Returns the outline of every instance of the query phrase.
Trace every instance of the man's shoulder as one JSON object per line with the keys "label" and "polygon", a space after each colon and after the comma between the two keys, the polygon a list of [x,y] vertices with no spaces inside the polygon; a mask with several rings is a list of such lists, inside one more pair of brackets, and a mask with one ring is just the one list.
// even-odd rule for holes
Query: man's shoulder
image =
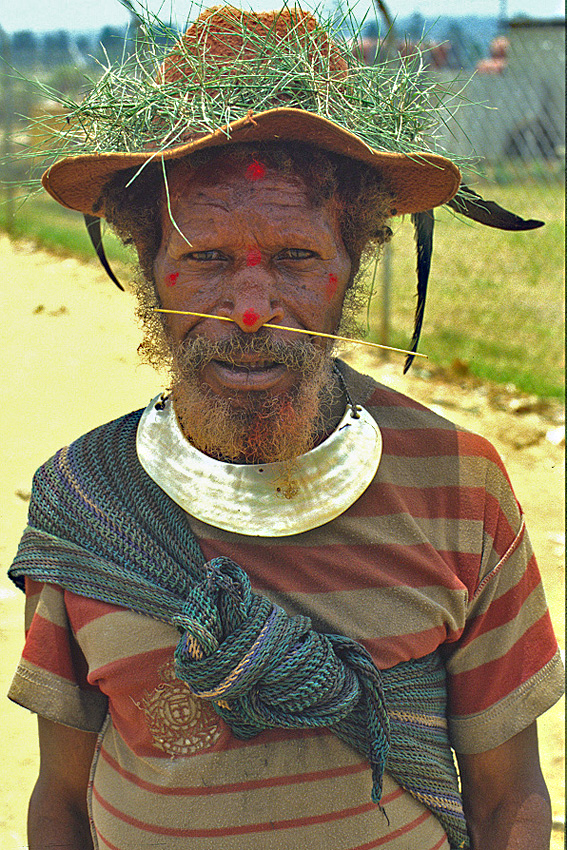
{"label": "man's shoulder", "polygon": [[97,457],[101,460],[109,456],[115,456],[125,447],[135,443],[135,438],[138,425],[144,409],[142,408],[130,412],[96,427],[80,436],[68,445],[61,448],[41,465],[38,472],[61,462],[62,457],[75,459],[86,455],[92,458]]}
{"label": "man's shoulder", "polygon": [[417,442],[435,453],[435,447],[441,452],[445,446],[450,453],[456,450],[459,454],[481,456],[501,466],[501,460],[495,448],[487,439],[457,424],[439,413],[407,395],[379,382],[370,376],[359,372],[347,364],[341,363],[341,370],[355,401],[363,405],[376,421],[384,435],[395,436],[397,444]]}
{"label": "man's shoulder", "polygon": [[365,407],[379,422],[383,427],[391,427],[400,426],[407,430],[417,427],[425,427],[444,428],[452,430],[460,428],[459,426],[407,395],[386,385],[379,382],[371,376],[358,371],[351,366],[341,361],[340,368],[352,398],[357,403]]}
{"label": "man's shoulder", "polygon": [[34,473],[28,516],[28,525],[34,529],[73,542],[84,541],[86,533],[96,536],[97,530],[108,522],[116,532],[116,523],[124,524],[126,516],[137,517],[138,507],[148,499],[155,497],[155,487],[143,469],[137,457],[136,442],[137,426],[143,411],[137,410],[99,426],[58,451]]}

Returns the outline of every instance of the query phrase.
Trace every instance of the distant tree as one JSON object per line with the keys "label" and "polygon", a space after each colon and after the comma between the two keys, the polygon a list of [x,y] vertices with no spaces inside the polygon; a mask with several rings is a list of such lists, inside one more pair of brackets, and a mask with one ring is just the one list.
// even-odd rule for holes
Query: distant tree
{"label": "distant tree", "polygon": [[85,60],[88,60],[90,54],[92,54],[92,45],[91,41],[86,35],[80,35],[75,38],[75,45],[78,52]]}
{"label": "distant tree", "polygon": [[42,60],[45,66],[50,67],[68,63],[72,61],[70,49],[70,39],[68,33],[62,29],[58,31],[46,33],[43,37],[42,42]]}
{"label": "distant tree", "polygon": [[413,42],[417,42],[424,36],[425,18],[421,13],[415,12],[410,17],[406,29],[407,34]]}
{"label": "distant tree", "polygon": [[50,68],[49,75],[46,80],[47,84],[58,92],[69,95],[78,96],[83,93],[87,83],[82,69],[73,64],[68,63],[56,66]]}
{"label": "distant tree", "polygon": [[33,32],[28,30],[15,32],[11,38],[11,48],[12,62],[18,66],[22,65],[27,66],[35,65],[38,60],[39,47],[37,38]]}
{"label": "distant tree", "polygon": [[109,26],[105,26],[100,32],[97,41],[98,46],[96,52],[97,57],[102,61],[105,61],[106,55],[111,62],[117,61],[123,54],[125,47],[126,33],[122,30]]}
{"label": "distant tree", "polygon": [[374,18],[365,24],[362,30],[363,37],[370,39],[377,39],[379,36],[379,29],[378,24]]}
{"label": "distant tree", "polygon": [[448,29],[447,38],[451,45],[451,56],[450,67],[455,68],[468,68],[472,67],[478,58],[478,51],[475,47],[472,39],[460,23],[453,19],[450,24]]}
{"label": "distant tree", "polygon": [[155,25],[151,27],[151,38],[154,43],[165,50],[170,50],[181,35],[171,23],[164,23],[159,25]]}

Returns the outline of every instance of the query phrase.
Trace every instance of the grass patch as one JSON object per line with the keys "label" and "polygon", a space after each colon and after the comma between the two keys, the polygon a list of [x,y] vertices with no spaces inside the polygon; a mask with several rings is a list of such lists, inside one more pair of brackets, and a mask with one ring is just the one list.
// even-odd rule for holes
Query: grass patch
{"label": "grass patch", "polygon": [[[15,215],[10,232],[16,238],[28,238],[41,247],[60,255],[74,256],[87,261],[96,256],[85,226],[83,216],[79,213],[62,207],[46,194],[30,196],[25,202],[17,202]],[[108,229],[104,237],[104,247],[109,260],[114,263],[127,264],[132,261],[133,252],[124,246]],[[7,230],[7,212],[5,204],[0,204],[0,227]]]}
{"label": "grass patch", "polygon": [[[544,228],[530,232],[510,233],[476,225],[442,210],[437,213],[432,266],[424,328],[420,348],[433,363],[447,368],[457,360],[466,363],[471,373],[482,379],[514,384],[519,390],[544,396],[562,397],[564,385],[564,329],[563,284],[564,252],[563,188],[561,184],[544,186],[530,182],[522,185],[478,187],[481,194],[526,217],[538,218],[547,222]],[[397,223],[391,249],[391,344],[407,348],[411,335],[415,297],[415,250],[412,224],[407,220]],[[380,272],[371,308],[370,339],[380,342],[381,313]]]}

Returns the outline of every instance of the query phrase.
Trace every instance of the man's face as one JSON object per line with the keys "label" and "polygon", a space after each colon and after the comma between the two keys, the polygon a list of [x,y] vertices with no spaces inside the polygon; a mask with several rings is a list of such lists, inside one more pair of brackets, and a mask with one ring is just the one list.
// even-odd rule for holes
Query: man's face
{"label": "man's face", "polygon": [[[166,316],[166,326],[176,362],[179,406],[184,382],[192,382],[210,404],[220,402],[228,412],[247,416],[248,428],[254,428],[254,417],[269,409],[278,418],[296,402],[303,383],[322,367],[329,346],[323,339],[263,327],[267,323],[333,334],[338,325],[351,266],[340,235],[337,213],[332,201],[318,208],[311,205],[305,185],[299,177],[273,172],[254,160],[248,165],[235,165],[228,156],[209,167],[217,175],[175,169],[169,181],[171,215],[163,203],[163,238],[154,265],[157,293],[163,308],[198,312],[229,318],[232,322],[186,316]],[[194,420],[191,409],[185,413]],[[261,460],[269,460],[264,451]]]}

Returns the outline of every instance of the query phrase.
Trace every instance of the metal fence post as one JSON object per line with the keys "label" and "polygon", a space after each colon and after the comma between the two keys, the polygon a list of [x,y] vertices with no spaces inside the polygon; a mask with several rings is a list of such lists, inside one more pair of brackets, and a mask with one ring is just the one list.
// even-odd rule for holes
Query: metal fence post
{"label": "metal fence post", "polygon": [[[381,299],[382,307],[381,314],[380,343],[383,345],[390,345],[391,311],[391,291],[392,269],[392,244],[389,242],[384,245],[382,256],[382,276]],[[388,352],[383,352],[385,359],[388,359]]]}

